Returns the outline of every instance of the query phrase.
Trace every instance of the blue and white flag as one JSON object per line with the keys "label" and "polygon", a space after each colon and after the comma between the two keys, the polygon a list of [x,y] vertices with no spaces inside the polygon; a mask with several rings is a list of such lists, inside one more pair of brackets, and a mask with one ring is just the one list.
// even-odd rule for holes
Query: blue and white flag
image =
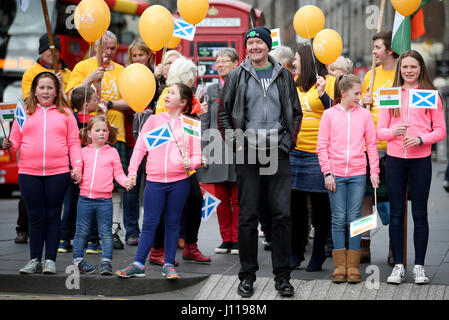
{"label": "blue and white flag", "polygon": [[414,89],[410,89],[409,92],[409,107],[412,108],[420,108],[433,109],[437,109],[438,105],[438,91],[436,90],[428,90]]}
{"label": "blue and white flag", "polygon": [[26,12],[29,6],[30,2],[30,0],[19,0],[20,7],[23,12]]}
{"label": "blue and white flag", "polygon": [[172,139],[172,136],[170,128],[169,129],[168,124],[165,124],[161,126],[154,129],[143,134],[143,138],[148,150],[151,150],[156,148],[168,142]]}
{"label": "blue and white flag", "polygon": [[209,218],[210,216],[216,210],[221,201],[210,193],[205,190],[204,191],[203,198],[202,215],[202,219],[205,223]]}
{"label": "blue and white flag", "polygon": [[17,103],[14,115],[17,122],[21,132],[23,129],[23,127],[27,117],[23,100],[19,100]]}
{"label": "blue and white flag", "polygon": [[174,21],[174,29],[173,36],[179,38],[191,41],[194,39],[196,29],[195,25],[190,24],[185,21],[181,18],[175,18]]}

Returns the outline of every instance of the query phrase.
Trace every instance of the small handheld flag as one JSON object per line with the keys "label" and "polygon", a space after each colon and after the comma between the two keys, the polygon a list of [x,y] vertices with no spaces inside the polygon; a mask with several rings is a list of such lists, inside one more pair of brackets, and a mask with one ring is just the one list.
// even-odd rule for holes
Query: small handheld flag
{"label": "small handheld flag", "polygon": [[23,100],[19,100],[17,103],[15,111],[15,117],[20,129],[21,132],[23,129],[24,124],[27,118],[27,114],[26,113],[24,104]]}
{"label": "small handheld flag", "polygon": [[426,90],[414,89],[410,89],[409,94],[409,104],[410,108],[418,108],[433,109],[437,109],[438,105],[438,91],[436,90]]}
{"label": "small handheld flag", "polygon": [[143,138],[148,150],[151,150],[156,148],[168,142],[172,139],[172,135],[167,124],[158,127],[150,131],[143,134]]}
{"label": "small handheld flag", "polygon": [[272,50],[277,48],[281,46],[280,32],[280,28],[275,28],[277,29],[271,29],[272,46]]}
{"label": "small handheld flag", "polygon": [[173,36],[179,38],[191,41],[194,39],[196,29],[195,25],[190,24],[185,21],[181,18],[176,19],[175,17],[174,22],[174,27]]}
{"label": "small handheld flag", "polygon": [[16,104],[12,103],[0,103],[0,117],[2,121],[11,121],[15,118],[14,117],[16,106]]}
{"label": "small handheld flag", "polygon": [[401,97],[402,89],[399,87],[393,87],[391,88],[379,88],[377,94],[378,104],[377,102],[378,108],[400,108],[401,104],[402,96]]}
{"label": "small handheld flag", "polygon": [[181,121],[182,123],[183,132],[199,139],[201,139],[201,121],[182,115]]}
{"label": "small handheld flag", "polygon": [[205,222],[209,219],[210,215],[215,211],[221,202],[221,201],[210,193],[204,190],[203,199],[202,216],[202,220]]}

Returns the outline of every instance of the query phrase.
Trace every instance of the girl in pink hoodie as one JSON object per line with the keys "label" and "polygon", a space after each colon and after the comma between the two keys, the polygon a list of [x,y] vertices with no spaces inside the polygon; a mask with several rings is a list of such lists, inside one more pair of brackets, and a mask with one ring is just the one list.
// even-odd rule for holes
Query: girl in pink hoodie
{"label": "girl in pink hoodie", "polygon": [[198,168],[201,164],[201,141],[184,132],[181,119],[182,113],[192,108],[193,102],[193,93],[191,88],[180,83],[170,86],[164,101],[168,111],[152,116],[146,121],[135,145],[128,170],[130,179],[135,183],[137,169],[143,157],[148,154],[146,166],[147,182],[144,193],[144,215],[142,227],[142,231],[134,261],[131,265],[121,270],[117,270],[116,275],[124,278],[145,276],[145,261],[153,244],[156,230],[162,213],[165,207],[165,263],[163,267],[163,275],[170,279],[178,279],[179,275],[174,268],[175,256],[178,242],[180,219],[190,188],[189,171]]}
{"label": "girl in pink hoodie", "polygon": [[413,273],[416,284],[427,284],[429,280],[423,268],[427,246],[429,233],[427,205],[431,182],[432,173],[431,150],[432,144],[444,139],[446,135],[446,128],[441,98],[437,95],[437,109],[411,108],[407,110],[407,105],[409,101],[409,89],[418,89],[435,90],[426,69],[423,58],[417,51],[412,50],[403,53],[400,58],[396,72],[394,87],[402,87],[402,104],[400,108],[394,109],[380,109],[377,131],[378,139],[387,141],[386,178],[390,203],[390,222],[389,231],[395,265],[391,274],[387,279],[388,283],[400,284],[403,280],[405,272],[403,251],[404,243],[404,226],[403,226],[406,196],[408,186],[408,196],[412,203],[412,212],[414,225],[415,264]]}
{"label": "girl in pink hoodie", "polygon": [[125,188],[129,190],[130,183],[123,170],[118,151],[112,146],[116,141],[118,129],[111,126],[104,116],[97,116],[89,120],[87,127],[82,129],[80,133],[83,144],[89,144],[82,149],[82,162],[83,168],[82,179],[75,182],[80,184],[80,195],[78,200],[76,230],[73,246],[73,263],[81,273],[89,274],[96,270],[96,266],[84,260],[84,248],[95,220],[97,220],[98,230],[102,245],[101,275],[112,275],[112,266],[111,266],[113,247],[112,222],[113,218],[113,205],[112,201],[113,179]]}
{"label": "girl in pink hoodie", "polygon": [[361,97],[362,83],[360,79],[353,74],[341,76],[335,85],[335,99],[336,105],[325,111],[321,120],[318,134],[317,153],[322,172],[325,178],[325,186],[328,191],[332,212],[332,237],[334,244],[333,258],[335,267],[332,279],[335,282],[360,282],[361,278],[359,270],[360,256],[360,235],[350,238],[348,251],[345,247],[345,227],[355,220],[360,218],[366,183],[366,170],[367,164],[365,149],[368,155],[370,167],[370,177],[373,187],[377,189],[379,182],[379,161],[375,128],[370,112],[358,105]]}
{"label": "girl in pink hoodie", "polygon": [[[78,127],[73,114],[63,96],[58,79],[52,72],[41,72],[32,81],[30,96],[25,101],[25,110],[27,117],[21,128],[15,119],[9,140],[4,138],[3,147],[14,152],[20,149],[18,167],[19,165],[19,187],[26,206],[29,222],[30,256],[31,260],[19,271],[23,274],[43,272],[51,274],[56,273],[55,263],[60,237],[60,224],[62,207],[64,196],[70,180],[69,160],[73,168],[74,175],[79,177],[81,170],[81,145],[78,135]],[[45,261],[42,268],[41,260],[45,244]]]}

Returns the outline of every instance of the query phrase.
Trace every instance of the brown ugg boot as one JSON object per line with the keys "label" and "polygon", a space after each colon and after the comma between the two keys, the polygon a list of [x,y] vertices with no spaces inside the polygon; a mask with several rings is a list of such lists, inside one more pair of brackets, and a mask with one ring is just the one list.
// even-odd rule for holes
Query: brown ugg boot
{"label": "brown ugg boot", "polygon": [[370,242],[370,240],[361,239],[360,248],[361,254],[360,263],[370,263],[371,261]]}
{"label": "brown ugg boot", "polygon": [[334,250],[332,253],[334,266],[334,270],[332,278],[333,283],[339,283],[346,282],[347,280],[347,270],[346,272],[347,266],[347,251],[346,249],[343,249],[339,250]]}
{"label": "brown ugg boot", "polygon": [[350,283],[356,283],[361,282],[361,277],[359,269],[360,263],[360,250],[347,250],[347,281]]}

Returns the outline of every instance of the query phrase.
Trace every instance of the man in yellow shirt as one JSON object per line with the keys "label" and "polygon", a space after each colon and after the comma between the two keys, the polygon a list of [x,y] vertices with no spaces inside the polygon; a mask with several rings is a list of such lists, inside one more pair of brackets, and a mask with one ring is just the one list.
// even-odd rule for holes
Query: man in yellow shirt
{"label": "man in yellow shirt", "polygon": [[[391,47],[392,31],[383,31],[378,33],[373,37],[374,47],[372,52],[375,56],[376,62],[375,76],[372,90],[369,89],[372,70],[366,74],[363,82],[362,97],[363,106],[366,107],[370,106],[370,110],[376,127],[379,113],[379,109],[377,103],[377,90],[380,88],[387,88],[393,86],[397,66],[398,54],[394,52]],[[380,175],[381,182],[377,191],[378,202],[388,202],[387,192],[385,178],[385,161],[387,145],[386,141],[378,141],[379,156],[381,172]],[[368,231],[362,234],[361,247],[361,263],[371,261],[370,248],[370,232]],[[367,188],[362,210],[362,216],[372,215],[372,203],[374,190],[367,183]],[[390,248],[388,263],[394,265]]]}
{"label": "man in yellow shirt", "polygon": [[[22,90],[24,99],[29,96],[30,91],[32,82],[35,76],[40,73],[45,71],[54,73],[53,60],[47,33],[39,38],[39,57],[33,65],[29,69],[24,72],[22,79]],[[60,83],[62,89],[64,89],[68,82],[71,75],[71,72],[68,65],[64,61],[60,59],[61,47],[59,38],[55,35],[53,35],[54,40],[55,50],[56,57],[59,62],[58,68],[58,72],[56,75]]]}

